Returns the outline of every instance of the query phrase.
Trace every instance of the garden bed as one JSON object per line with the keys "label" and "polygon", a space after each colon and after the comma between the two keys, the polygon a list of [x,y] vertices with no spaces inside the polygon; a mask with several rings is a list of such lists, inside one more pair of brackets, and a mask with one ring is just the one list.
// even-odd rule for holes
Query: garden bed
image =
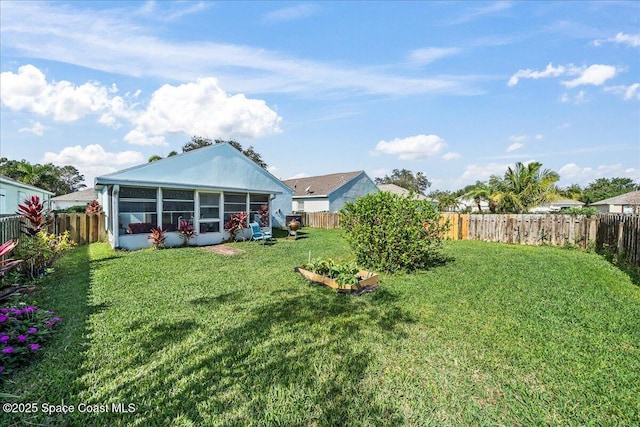
{"label": "garden bed", "polygon": [[301,274],[306,279],[310,282],[324,285],[336,290],[340,293],[348,293],[358,295],[375,290],[378,286],[379,276],[372,272],[365,270],[360,270],[356,276],[359,280],[356,284],[341,284],[332,278],[327,276],[321,275],[305,269],[301,267],[295,267],[294,271]]}

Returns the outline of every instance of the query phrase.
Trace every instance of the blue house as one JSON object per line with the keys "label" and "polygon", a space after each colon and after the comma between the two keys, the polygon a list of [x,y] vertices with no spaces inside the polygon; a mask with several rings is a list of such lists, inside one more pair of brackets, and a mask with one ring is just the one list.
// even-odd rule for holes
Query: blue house
{"label": "blue house", "polygon": [[293,191],[291,211],[298,212],[337,212],[348,202],[353,202],[360,197],[379,191],[376,185],[364,171],[347,172],[293,179],[282,181]]}
{"label": "blue house", "polygon": [[25,200],[34,196],[38,196],[45,206],[45,208],[49,208],[49,203],[54,193],[44,190],[40,188],[25,184],[4,176],[0,176],[0,216],[10,216],[15,215],[19,204],[22,204]]}
{"label": "blue house", "polygon": [[[186,221],[193,225],[197,235],[190,241],[190,245],[209,245],[221,243],[230,237],[223,224],[235,213],[244,212],[249,213],[249,222],[258,222],[258,212],[266,207],[269,213],[267,223],[261,223],[262,228],[285,227],[285,214],[290,213],[292,190],[275,177],[227,143],[221,143],[95,178],[95,188],[106,215],[106,229],[112,247],[132,250],[149,247],[150,243],[147,238],[151,228],[161,227],[167,231],[166,246],[179,246],[182,242],[177,231],[181,221]],[[243,237],[250,237],[250,231],[246,229]]]}

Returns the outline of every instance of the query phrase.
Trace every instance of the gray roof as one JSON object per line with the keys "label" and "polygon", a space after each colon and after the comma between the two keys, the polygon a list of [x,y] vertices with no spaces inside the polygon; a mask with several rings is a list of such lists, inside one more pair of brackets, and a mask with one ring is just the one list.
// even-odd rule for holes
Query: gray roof
{"label": "gray roof", "polygon": [[338,173],[325,175],[284,180],[283,183],[295,191],[292,197],[320,197],[327,196],[364,172],[363,170],[350,172]]}
{"label": "gray roof", "polygon": [[84,190],[83,190],[63,195],[57,196],[52,198],[53,201],[84,201],[89,202],[95,199],[95,192],[94,188],[89,188]]}
{"label": "gray roof", "polygon": [[51,195],[55,194],[49,191],[48,191],[41,188],[26,184],[3,175],[0,175],[0,182],[5,182],[6,184],[10,184],[30,190],[41,192],[47,194]]}
{"label": "gray roof", "polygon": [[[410,193],[410,191],[404,188],[394,184],[378,184],[377,186],[380,191],[383,191],[404,196],[408,196]],[[428,200],[424,195],[418,193],[414,193],[415,198],[419,200]]]}
{"label": "gray roof", "polygon": [[634,191],[596,202],[590,204],[590,206],[597,205],[636,205],[640,204],[640,191]]}

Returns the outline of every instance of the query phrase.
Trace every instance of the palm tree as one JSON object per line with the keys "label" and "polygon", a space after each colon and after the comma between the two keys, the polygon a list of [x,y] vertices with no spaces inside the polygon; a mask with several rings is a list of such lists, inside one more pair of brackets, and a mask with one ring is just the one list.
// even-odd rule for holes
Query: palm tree
{"label": "palm tree", "polygon": [[495,201],[493,196],[495,192],[495,190],[492,186],[480,181],[476,181],[474,185],[467,187],[467,191],[464,195],[465,198],[469,198],[473,199],[477,206],[479,212],[482,212],[481,202],[485,200],[488,204],[490,212],[495,212],[497,203]]}
{"label": "palm tree", "polygon": [[538,162],[532,162],[526,165],[518,161],[513,168],[509,167],[505,173],[504,177],[498,186],[498,190],[495,196],[502,206],[505,211],[511,212],[522,213],[537,205],[557,199],[558,195],[557,190],[554,184],[558,181],[560,177],[556,172],[546,169],[542,170],[542,164]]}

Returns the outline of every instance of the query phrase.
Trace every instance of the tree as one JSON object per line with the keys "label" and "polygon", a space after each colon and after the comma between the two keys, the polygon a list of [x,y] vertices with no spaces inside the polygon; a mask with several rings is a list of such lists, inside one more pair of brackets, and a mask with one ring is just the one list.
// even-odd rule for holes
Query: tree
{"label": "tree", "polygon": [[483,212],[482,211],[481,201],[487,201],[488,205],[491,212],[494,212],[497,204],[493,197],[492,197],[495,192],[493,188],[489,185],[485,183],[480,181],[475,181],[477,182],[473,185],[465,187],[464,197],[473,199],[474,203],[476,203],[479,212]]}
{"label": "tree", "polygon": [[582,196],[583,191],[581,187],[577,184],[574,183],[569,186],[565,188],[560,188],[558,191],[561,196],[570,199],[575,200],[579,200]]}
{"label": "tree", "polygon": [[546,169],[542,170],[542,164],[538,162],[532,162],[526,165],[518,161],[514,167],[508,167],[503,179],[498,182],[494,180],[497,191],[493,196],[500,205],[501,209],[506,212],[521,213],[527,212],[529,209],[542,203],[549,202],[557,198],[558,194],[555,184],[560,178],[556,172]]}
{"label": "tree", "polygon": [[405,169],[397,170],[399,169],[394,169],[391,176],[386,175],[382,178],[375,178],[375,184],[393,184],[414,192],[424,195],[425,190],[431,186],[431,183],[422,172],[418,172],[414,175],[412,171]]}
{"label": "tree", "polygon": [[196,136],[192,136],[190,141],[182,147],[182,151],[186,152],[201,148],[215,144],[228,143],[264,169],[268,167],[267,163],[263,161],[260,154],[256,152],[252,146],[246,149],[243,148],[241,144],[234,140],[223,140],[217,139],[213,141],[208,138]]}
{"label": "tree", "polygon": [[437,207],[440,212],[449,212],[457,210],[460,204],[458,198],[456,194],[449,191],[437,190],[439,191],[434,191],[429,194],[429,197],[436,199],[438,203]]}
{"label": "tree", "polygon": [[159,155],[155,154],[151,156],[150,156],[148,160],[149,163],[163,159],[163,157]]}
{"label": "tree", "polygon": [[84,178],[74,166],[68,165],[61,167],[48,163],[43,165],[39,164],[32,164],[25,160],[17,161],[8,159],[4,157],[0,159],[0,174],[20,182],[47,190],[52,192],[56,195],[66,194],[80,190],[86,186],[82,183]]}
{"label": "tree", "polygon": [[637,190],[640,190],[640,184],[636,183],[630,178],[615,177],[613,178],[600,178],[591,183],[583,190],[581,198],[579,200],[587,204],[599,201]]}
{"label": "tree", "polygon": [[197,136],[192,136],[190,141],[183,146],[182,149],[183,152],[187,152],[208,146],[213,145],[213,141],[208,138]]}

